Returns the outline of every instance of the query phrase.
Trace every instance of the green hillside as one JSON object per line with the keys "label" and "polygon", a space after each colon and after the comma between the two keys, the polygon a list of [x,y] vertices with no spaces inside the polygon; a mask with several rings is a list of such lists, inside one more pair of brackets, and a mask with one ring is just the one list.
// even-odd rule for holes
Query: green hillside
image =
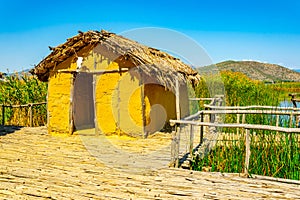
{"label": "green hillside", "polygon": [[276,64],[263,63],[254,61],[225,61],[215,64],[217,65],[211,66],[200,67],[196,69],[201,73],[199,74],[205,73],[209,73],[218,69],[220,71],[224,71],[241,72],[248,76],[250,78],[255,80],[259,80],[267,82],[300,82],[300,73]]}

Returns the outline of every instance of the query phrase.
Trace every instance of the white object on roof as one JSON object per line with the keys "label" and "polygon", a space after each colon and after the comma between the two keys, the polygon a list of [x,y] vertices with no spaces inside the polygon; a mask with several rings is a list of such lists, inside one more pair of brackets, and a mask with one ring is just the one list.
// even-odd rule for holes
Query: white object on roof
{"label": "white object on roof", "polygon": [[78,57],[77,62],[77,69],[80,69],[81,67],[81,65],[83,61],[83,57]]}

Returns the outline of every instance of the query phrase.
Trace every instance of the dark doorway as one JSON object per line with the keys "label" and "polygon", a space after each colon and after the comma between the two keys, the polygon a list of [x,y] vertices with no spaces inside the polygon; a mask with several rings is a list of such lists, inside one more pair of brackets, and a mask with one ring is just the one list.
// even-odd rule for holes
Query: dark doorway
{"label": "dark doorway", "polygon": [[93,89],[93,76],[92,74],[84,73],[79,73],[76,77],[74,85],[73,106],[73,115],[75,130],[85,129],[90,128],[94,128],[95,126],[94,120],[95,116],[94,106]]}

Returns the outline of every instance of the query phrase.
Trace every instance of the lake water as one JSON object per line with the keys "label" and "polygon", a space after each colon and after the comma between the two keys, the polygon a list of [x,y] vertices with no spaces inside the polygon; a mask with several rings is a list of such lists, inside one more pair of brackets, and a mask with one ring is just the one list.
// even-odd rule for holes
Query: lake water
{"label": "lake water", "polygon": [[[293,103],[290,101],[286,101],[288,100],[284,101],[280,102],[279,108],[280,107],[293,107]],[[297,104],[297,108],[300,108],[300,102],[295,103]]]}
{"label": "lake water", "polygon": [[[280,126],[282,126],[284,124],[289,122],[290,117],[287,115],[281,115],[280,118]],[[290,101],[286,101],[288,100],[284,101],[280,102],[279,108],[280,107],[293,107],[293,103]],[[296,102],[297,108],[300,108],[300,102]],[[293,120],[293,125],[296,122],[295,117]],[[300,123],[298,126],[299,128]]]}

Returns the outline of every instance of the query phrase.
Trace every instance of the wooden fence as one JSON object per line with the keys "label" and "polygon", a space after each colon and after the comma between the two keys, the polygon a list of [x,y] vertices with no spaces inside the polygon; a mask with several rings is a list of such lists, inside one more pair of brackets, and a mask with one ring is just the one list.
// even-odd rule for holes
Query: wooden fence
{"label": "wooden fence", "polygon": [[[176,167],[180,166],[179,150],[180,142],[180,125],[189,126],[190,141],[189,142],[189,152],[185,152],[192,158],[196,150],[203,144],[203,137],[204,127],[225,128],[230,128],[245,129],[245,147],[246,151],[244,168],[244,172],[248,174],[250,154],[251,154],[250,143],[250,130],[264,130],[275,131],[285,133],[293,133],[300,134],[300,128],[292,128],[292,121],[294,117],[298,118],[300,115],[300,108],[286,107],[286,108],[267,106],[248,106],[230,107],[215,105],[217,101],[214,98],[209,105],[205,105],[205,110],[200,111],[195,114],[180,120],[170,120],[170,124],[176,127],[173,136],[172,144],[171,149],[171,161],[170,165]],[[246,123],[245,119],[247,114],[271,115],[276,116],[276,126],[269,125],[251,124]],[[221,115],[225,114],[237,114],[237,123],[224,123],[219,121]],[[279,126],[279,115],[285,115],[290,117],[289,128]],[[194,126],[199,127],[200,133],[199,144],[194,148],[194,138],[195,130]],[[240,115],[242,115],[242,120],[240,120]],[[250,109],[256,109],[254,110],[248,110]]]}
{"label": "wooden fence", "polygon": [[[29,118],[29,126],[32,127],[33,125],[33,117],[34,119],[33,112],[33,107],[41,105],[44,105],[48,103],[44,102],[39,102],[37,103],[31,103],[20,105],[10,105],[0,104],[1,110],[2,110],[1,115],[2,113],[2,118],[1,125],[4,126],[7,119],[6,118],[6,108],[14,109],[19,108],[19,109],[28,107],[28,113],[27,117]],[[13,125],[20,125],[18,124],[10,124]]]}

